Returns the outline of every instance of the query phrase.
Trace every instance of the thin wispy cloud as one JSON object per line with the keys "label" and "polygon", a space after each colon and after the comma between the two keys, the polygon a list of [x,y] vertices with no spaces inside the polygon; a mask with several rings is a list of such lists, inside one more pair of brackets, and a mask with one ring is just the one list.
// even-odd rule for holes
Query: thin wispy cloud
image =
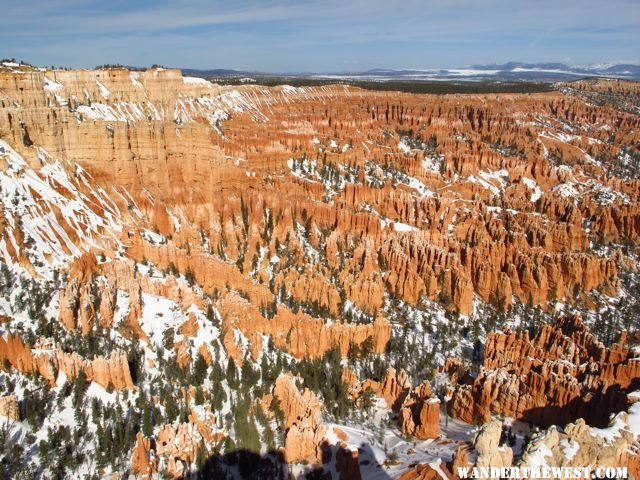
{"label": "thin wispy cloud", "polygon": [[231,2],[195,0],[127,1],[34,0],[7,4],[0,16],[0,56],[21,58],[39,64],[90,67],[103,63],[123,63],[142,66],[157,63],[181,67],[208,68],[225,67],[271,71],[324,71],[340,69],[345,65],[355,68],[387,67],[392,68],[417,68],[446,67],[513,60],[532,61],[558,61],[569,58],[578,63],[600,62],[618,58],[637,58],[636,45],[640,44],[640,2],[628,0],[525,1],[521,0],[410,0],[244,1]]}

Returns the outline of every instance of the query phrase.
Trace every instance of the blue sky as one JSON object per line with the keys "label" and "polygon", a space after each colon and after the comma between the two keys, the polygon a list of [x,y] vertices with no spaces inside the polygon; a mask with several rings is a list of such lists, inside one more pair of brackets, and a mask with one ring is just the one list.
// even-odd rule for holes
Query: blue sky
{"label": "blue sky", "polygon": [[0,57],[13,57],[41,65],[92,67],[105,63],[147,66],[156,63],[174,67],[209,68],[230,68],[276,72],[367,70],[371,68],[416,68],[457,67],[483,63],[500,63],[511,60],[531,62],[559,61],[571,64],[581,64],[611,61],[639,61],[640,54],[640,0],[335,0],[318,1],[300,0],[261,1],[149,0],[4,0],[0,12]]}

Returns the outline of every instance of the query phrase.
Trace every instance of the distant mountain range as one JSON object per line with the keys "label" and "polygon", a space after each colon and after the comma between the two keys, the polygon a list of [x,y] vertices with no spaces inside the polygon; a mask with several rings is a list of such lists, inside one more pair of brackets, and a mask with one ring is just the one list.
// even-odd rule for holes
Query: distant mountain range
{"label": "distant mountain range", "polygon": [[202,70],[192,69],[183,69],[183,74],[206,77],[226,77],[230,78],[243,77],[282,77],[328,79],[362,81],[411,81],[415,82],[444,81],[474,82],[481,81],[512,82],[551,82],[593,77],[608,77],[632,80],[640,80],[640,64],[626,63],[610,63],[581,66],[571,66],[561,63],[533,63],[509,62],[504,64],[482,65],[474,65],[470,67],[438,69],[373,69],[360,72],[346,71],[330,73],[285,73],[279,74],[223,69]]}

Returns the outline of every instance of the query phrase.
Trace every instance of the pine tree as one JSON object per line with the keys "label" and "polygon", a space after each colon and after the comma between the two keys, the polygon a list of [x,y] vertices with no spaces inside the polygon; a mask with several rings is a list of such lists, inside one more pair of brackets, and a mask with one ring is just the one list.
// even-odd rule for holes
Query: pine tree
{"label": "pine tree", "polygon": [[218,326],[212,304],[210,302],[207,307],[206,317],[213,325]]}
{"label": "pine tree", "polygon": [[153,415],[152,410],[149,406],[145,406],[145,407],[142,411],[142,432],[144,436],[148,438],[152,436],[154,423],[153,422]]}
{"label": "pine tree", "polygon": [[211,391],[211,402],[212,408],[216,411],[221,411],[226,400],[226,393],[219,380],[213,383]]}
{"label": "pine tree", "polygon": [[81,406],[87,387],[87,379],[84,370],[80,369],[74,385],[73,396],[73,405],[77,408]]}
{"label": "pine tree", "polygon": [[207,364],[204,358],[199,352],[193,368],[192,383],[194,385],[202,385],[206,377],[207,369]]}
{"label": "pine tree", "polygon": [[229,358],[227,366],[226,374],[226,378],[229,385],[232,389],[236,389],[238,387],[237,378],[237,371],[236,367],[235,362],[233,358]]}

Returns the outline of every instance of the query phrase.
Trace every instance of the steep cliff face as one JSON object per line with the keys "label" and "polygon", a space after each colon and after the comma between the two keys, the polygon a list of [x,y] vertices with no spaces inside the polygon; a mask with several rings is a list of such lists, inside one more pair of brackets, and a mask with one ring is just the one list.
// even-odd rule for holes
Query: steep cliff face
{"label": "steep cliff face", "polygon": [[562,425],[582,417],[592,424],[602,426],[610,414],[622,410],[626,405],[626,392],[638,388],[640,364],[631,350],[618,344],[611,348],[607,348],[588,332],[579,316],[562,318],[553,326],[545,324],[534,338],[530,339],[527,332],[492,333],[487,340],[483,365],[475,379],[468,377],[463,381],[454,385],[447,408],[452,416],[468,422],[486,422],[494,415],[504,415],[540,425]]}

